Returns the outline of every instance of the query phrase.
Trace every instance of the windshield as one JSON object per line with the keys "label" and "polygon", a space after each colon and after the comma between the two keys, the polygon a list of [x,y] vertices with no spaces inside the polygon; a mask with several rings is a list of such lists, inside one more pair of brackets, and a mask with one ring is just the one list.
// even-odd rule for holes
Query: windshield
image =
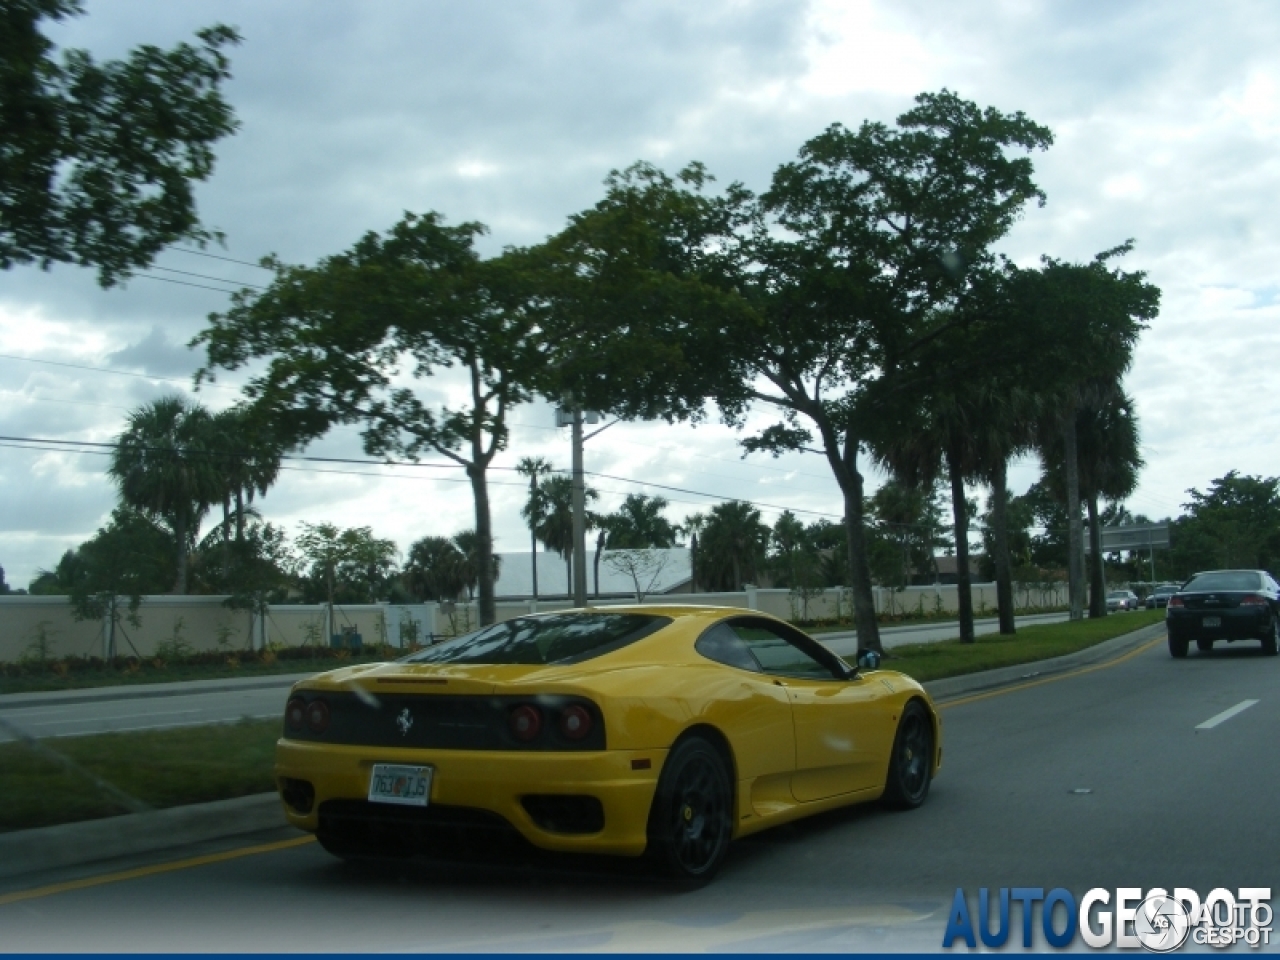
{"label": "windshield", "polygon": [[1189,592],[1238,591],[1256,590],[1261,588],[1261,579],[1258,573],[1250,571],[1223,571],[1201,574],[1193,578],[1182,590]]}
{"label": "windshield", "polygon": [[567,613],[522,617],[506,621],[431,647],[402,658],[405,663],[537,664],[573,663],[591,659],[620,648],[655,632],[671,622],[671,618],[638,614],[606,613]]}

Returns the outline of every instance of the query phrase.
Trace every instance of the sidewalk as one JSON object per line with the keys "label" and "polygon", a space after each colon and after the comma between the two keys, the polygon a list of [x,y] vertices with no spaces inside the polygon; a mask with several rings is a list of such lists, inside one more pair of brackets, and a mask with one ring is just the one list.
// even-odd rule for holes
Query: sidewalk
{"label": "sidewalk", "polygon": [[34,706],[50,706],[155,697],[169,697],[208,692],[227,692],[250,689],[287,688],[296,682],[314,675],[313,671],[304,673],[222,678],[208,680],[161,683],[145,683],[125,684],[60,691],[49,691],[0,695],[0,709]]}

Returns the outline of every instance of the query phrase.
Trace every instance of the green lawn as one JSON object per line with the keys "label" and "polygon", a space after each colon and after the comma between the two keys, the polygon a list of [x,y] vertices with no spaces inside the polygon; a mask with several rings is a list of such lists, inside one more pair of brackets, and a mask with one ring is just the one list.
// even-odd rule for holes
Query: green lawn
{"label": "green lawn", "polygon": [[[51,750],[88,772],[77,772],[22,743],[0,743],[0,832],[103,817],[128,811],[92,782],[95,776],[153,808],[237,797],[272,790],[273,747],[280,732],[280,720],[247,720],[236,723],[166,730],[41,740],[42,750]],[[1015,637],[985,636],[967,647],[953,641],[896,647],[884,665],[925,681],[1064,655],[1162,620],[1164,611],[1139,611],[1096,620],[1042,625],[1021,629]],[[287,672],[300,671],[308,661],[287,662]],[[328,658],[316,669],[329,669],[337,664]]]}
{"label": "green lawn", "polygon": [[[282,728],[279,720],[246,720],[235,723],[166,730],[49,739],[41,741],[41,752],[23,743],[0,743],[0,832],[109,816],[130,811],[93,783],[94,775],[150,807],[158,808],[238,797],[273,790],[272,769],[274,746]],[[93,776],[72,769],[46,756],[44,750],[54,751]]]}

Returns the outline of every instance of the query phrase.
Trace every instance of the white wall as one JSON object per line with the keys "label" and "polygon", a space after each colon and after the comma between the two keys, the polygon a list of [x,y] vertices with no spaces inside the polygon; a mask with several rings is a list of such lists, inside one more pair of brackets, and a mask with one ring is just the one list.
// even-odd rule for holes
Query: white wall
{"label": "white wall", "polygon": [[[325,605],[273,605],[263,619],[253,622],[249,612],[228,609],[220,596],[157,596],[145,598],[139,610],[140,628],[124,622],[117,634],[117,652],[123,656],[153,657],[158,647],[177,638],[192,651],[261,649],[265,643],[287,646],[327,643]],[[0,598],[0,662],[14,662],[29,654],[42,627],[55,658],[105,656],[104,624],[96,621],[76,622],[66,597],[4,596]],[[454,605],[436,604],[335,606],[333,632],[352,627],[369,643],[384,641],[399,648],[415,638],[420,643],[468,632],[479,625],[478,604],[460,602]],[[741,592],[647,596],[645,605],[698,604],[756,609],[790,620],[849,617],[848,591],[831,589],[806,598],[787,590],[748,588]],[[885,614],[955,612],[958,604],[955,585],[874,589],[877,612]],[[1066,584],[1014,584],[1017,609],[1066,605]],[[569,601],[497,601],[498,621],[530,613],[568,609]],[[973,600],[975,615],[994,615],[996,605],[995,584],[973,584]],[[600,606],[627,604],[630,600],[601,600]]]}

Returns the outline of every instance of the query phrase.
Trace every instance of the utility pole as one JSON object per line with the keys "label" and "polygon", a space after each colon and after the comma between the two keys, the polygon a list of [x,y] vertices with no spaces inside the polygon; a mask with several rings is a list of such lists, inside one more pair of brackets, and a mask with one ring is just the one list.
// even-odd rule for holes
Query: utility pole
{"label": "utility pole", "polygon": [[572,501],[573,567],[573,605],[578,608],[587,606],[587,578],[585,548],[586,538],[584,463],[583,410],[576,403],[572,410]]}

